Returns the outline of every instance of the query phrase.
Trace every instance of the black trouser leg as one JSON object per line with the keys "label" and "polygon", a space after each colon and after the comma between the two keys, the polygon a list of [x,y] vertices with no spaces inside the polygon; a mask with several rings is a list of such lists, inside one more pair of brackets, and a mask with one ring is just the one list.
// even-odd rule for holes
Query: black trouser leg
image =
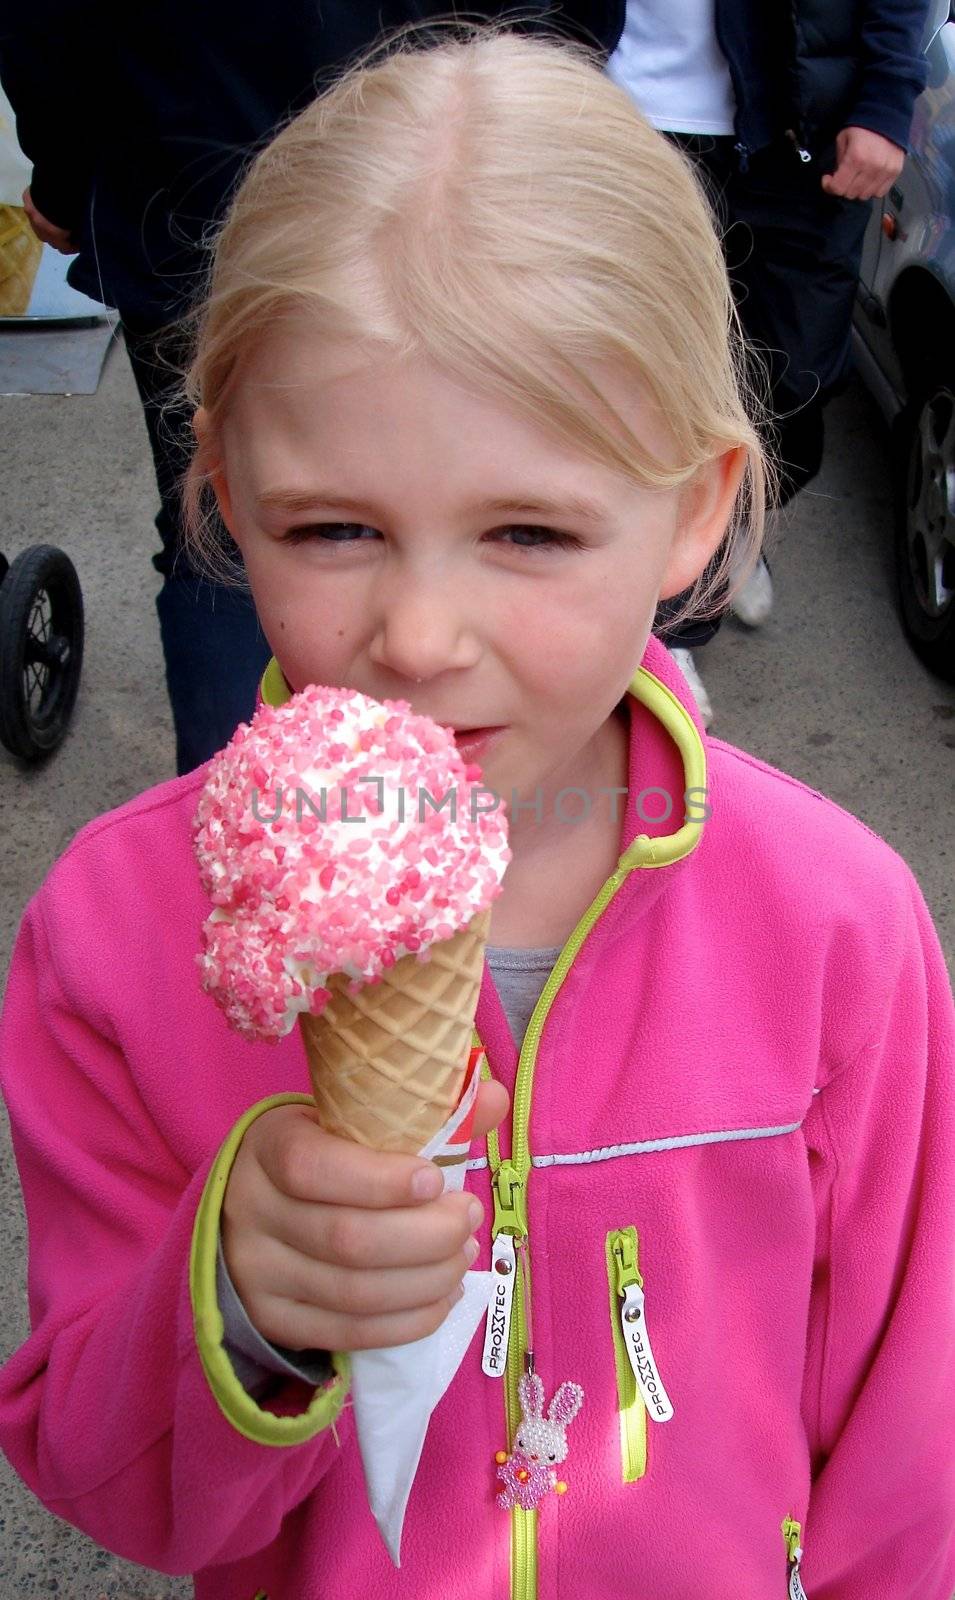
{"label": "black trouser leg", "polygon": [[[764,443],[779,472],[779,504],[787,504],[819,471],[824,443],[823,414],[826,401],[844,387],[851,363],[851,322],[864,234],[871,208],[868,202],[846,201],[827,195],[820,186],[821,174],[835,166],[831,148],[809,163],[802,163],[786,139],[752,155],[745,173],[736,169],[729,138],[670,135],[693,160],[708,189],[721,232],[729,275],[753,364],[768,380],[772,419],[764,431]],[[660,603],[654,627],[666,643],[690,649],[705,644],[718,631],[723,613],[707,621],[691,622],[668,632],[665,625],[685,596]]]}
{"label": "black trouser leg", "polygon": [[[131,325],[124,318],[124,335],[145,416],[161,502],[156,522],[162,548],[152,561],[164,580],[156,599],[168,690],[175,728],[177,773],[182,774],[203,763],[228,742],[239,723],[253,715],[257,685],[272,652],[262,632],[250,593],[204,578],[194,569],[182,540],[179,483],[194,444],[188,408],[169,403],[176,390],[176,377],[168,371],[169,353],[158,341],[163,330]],[[222,530],[232,557],[238,558],[238,550]]]}

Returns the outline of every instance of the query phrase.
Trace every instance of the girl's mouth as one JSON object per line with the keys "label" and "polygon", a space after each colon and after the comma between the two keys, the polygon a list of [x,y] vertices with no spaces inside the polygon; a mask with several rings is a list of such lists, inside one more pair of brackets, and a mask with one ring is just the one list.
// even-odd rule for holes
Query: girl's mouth
{"label": "girl's mouth", "polygon": [[452,730],[455,743],[459,752],[464,759],[472,761],[483,755],[505,730],[502,726],[459,729]]}

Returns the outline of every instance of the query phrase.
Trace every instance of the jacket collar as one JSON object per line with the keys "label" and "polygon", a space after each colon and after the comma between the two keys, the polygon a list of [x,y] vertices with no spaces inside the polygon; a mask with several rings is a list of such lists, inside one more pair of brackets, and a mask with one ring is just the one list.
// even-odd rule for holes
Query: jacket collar
{"label": "jacket collar", "polygon": [[[622,820],[620,866],[628,872],[636,868],[668,866],[690,854],[700,840],[707,779],[705,732],[697,708],[683,676],[663,644],[652,634],[627,692],[630,726],[628,794]],[[282,706],[292,693],[274,656],[269,662],[260,683],[256,705]],[[683,820],[688,808],[692,820]]]}

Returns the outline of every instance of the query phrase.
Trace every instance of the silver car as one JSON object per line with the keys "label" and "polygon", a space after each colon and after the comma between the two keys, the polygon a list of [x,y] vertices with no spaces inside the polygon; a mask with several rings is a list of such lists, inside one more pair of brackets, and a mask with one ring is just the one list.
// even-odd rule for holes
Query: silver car
{"label": "silver car", "polygon": [[897,501],[897,564],[901,618],[915,650],[930,669],[948,681],[955,681],[955,0],[936,0],[926,31],[927,86],[915,104],[909,154],[899,179],[882,202],[875,202],[864,246],[854,329],[856,365],[892,427]]}

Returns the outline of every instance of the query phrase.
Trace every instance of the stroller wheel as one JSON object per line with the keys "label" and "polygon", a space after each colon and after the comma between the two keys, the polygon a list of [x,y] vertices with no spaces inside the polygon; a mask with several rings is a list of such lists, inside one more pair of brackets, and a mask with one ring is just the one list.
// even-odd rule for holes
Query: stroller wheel
{"label": "stroller wheel", "polygon": [[22,552],[11,564],[0,582],[0,740],[12,754],[26,761],[36,761],[56,750],[64,737],[76,699],[82,663],[84,632],[82,595],[75,567],[63,551],[51,545],[36,545]]}

